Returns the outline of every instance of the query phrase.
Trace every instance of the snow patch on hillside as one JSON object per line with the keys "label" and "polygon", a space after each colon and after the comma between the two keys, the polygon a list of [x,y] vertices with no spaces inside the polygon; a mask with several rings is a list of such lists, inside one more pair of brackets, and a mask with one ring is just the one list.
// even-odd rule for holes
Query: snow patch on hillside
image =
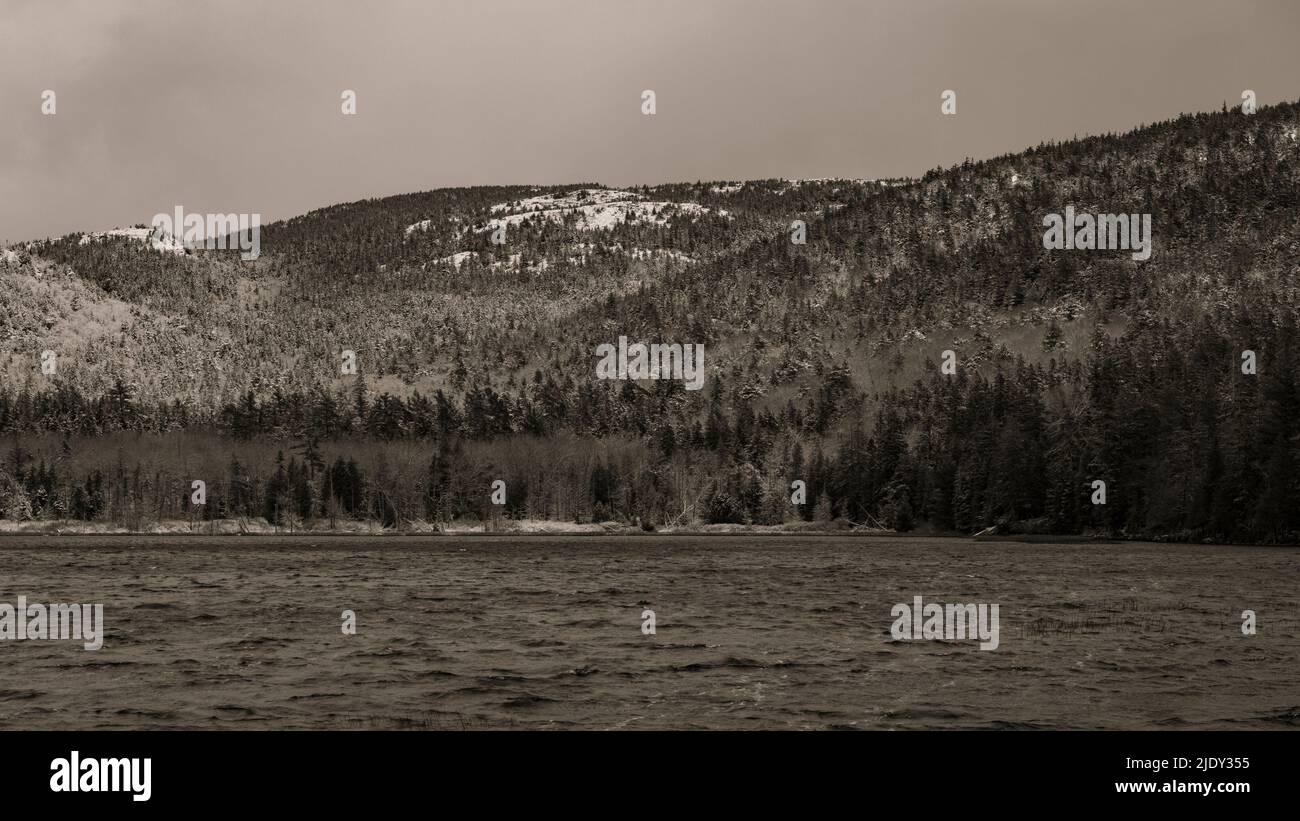
{"label": "snow patch on hillside", "polygon": [[[499,215],[462,230],[461,235],[490,233],[504,226],[507,230],[528,223],[547,222],[569,226],[578,231],[593,233],[612,229],[624,224],[662,226],[679,217],[694,217],[711,214],[730,219],[730,212],[690,202],[652,201],[635,192],[613,189],[580,189],[572,191],[542,195],[492,205],[490,213]],[[569,243],[566,252],[555,259],[544,259],[527,264],[529,270],[541,271],[564,260],[575,265],[583,264],[598,248],[615,253],[624,253],[636,260],[660,259],[688,263],[697,262],[691,255],[668,249],[622,248],[621,243]],[[483,259],[481,252],[465,250],[431,261],[432,266],[451,265],[458,269],[471,259]],[[493,269],[511,268],[517,269],[523,266],[522,256],[516,252],[505,260],[489,263]],[[406,227],[406,235],[428,229],[434,220],[424,220]]]}
{"label": "snow patch on hillside", "polygon": [[589,206],[597,206],[640,199],[639,195],[632,192],[612,189],[581,189],[561,194],[549,194],[495,205],[491,207],[491,214],[519,214],[560,210],[569,210]]}
{"label": "snow patch on hillside", "polygon": [[679,216],[699,216],[711,213],[730,218],[728,212],[691,202],[648,201],[633,192],[608,189],[585,189],[558,195],[547,195],[493,206],[491,212],[504,215],[489,220],[485,225],[475,228],[474,233],[492,232],[503,226],[508,229],[536,221],[569,224],[578,231],[599,231],[612,229],[624,223],[662,225]]}
{"label": "snow patch on hillside", "polygon": [[781,180],[787,189],[801,187],[805,185],[816,185],[837,183],[863,186],[874,184],[886,185],[885,181],[874,179],[856,178],[825,177],[821,178],[803,178],[791,179],[787,178]]}
{"label": "snow patch on hillside", "polygon": [[669,249],[650,249],[632,248],[629,255],[634,259],[649,259],[664,258],[687,263],[693,263],[697,261],[694,257],[681,252]]}
{"label": "snow patch on hillside", "polygon": [[[663,224],[680,215],[696,216],[711,213],[730,218],[728,212],[688,202],[647,201],[643,196],[629,191],[613,189],[579,189],[574,191],[548,194],[492,205],[489,213],[497,216],[472,229],[474,233],[490,232],[503,225],[509,228],[537,220],[560,224],[571,222],[576,230],[585,231],[607,230],[624,223]],[[406,226],[405,233],[408,237],[417,231],[427,231],[434,221],[427,219]]]}
{"label": "snow patch on hillside", "polygon": [[476,256],[476,252],[470,251],[462,251],[449,256],[440,258],[434,261],[433,265],[446,264],[450,264],[459,269],[464,262],[471,258]]}
{"label": "snow patch on hillside", "polygon": [[148,242],[155,251],[180,255],[185,254],[185,246],[170,235],[165,235],[159,240],[153,240],[154,228],[127,228],[84,234],[79,241],[79,245],[86,245],[93,241],[101,241],[108,238],[122,237],[142,242]]}
{"label": "snow patch on hillside", "polygon": [[[598,250],[604,250],[611,253],[624,253],[632,259],[645,261],[658,260],[666,260],[688,264],[698,262],[695,258],[682,252],[670,249],[632,247],[625,250],[620,243],[604,246],[587,243],[575,243],[565,246],[568,253],[563,257],[570,265],[582,265]],[[451,265],[458,269],[471,259],[482,259],[482,254],[474,251],[463,251],[458,253],[434,260],[431,265]],[[492,261],[489,266],[495,270],[518,270],[524,265],[522,253],[512,253],[503,261]],[[539,272],[547,270],[554,264],[552,260],[543,258],[527,265],[528,270]]]}

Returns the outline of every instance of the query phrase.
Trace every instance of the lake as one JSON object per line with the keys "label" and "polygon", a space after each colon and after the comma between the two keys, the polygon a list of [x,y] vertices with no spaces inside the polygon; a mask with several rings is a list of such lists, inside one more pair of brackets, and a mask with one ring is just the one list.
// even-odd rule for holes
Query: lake
{"label": "lake", "polygon": [[[922,538],[646,534],[642,536],[253,536],[0,536],[0,601],[103,603],[105,636],[102,650],[86,651],[80,641],[0,640],[0,729],[198,728],[281,729],[543,729],[1296,728],[1300,721],[1300,552],[1286,548],[1131,543],[1041,544]],[[929,602],[998,604],[1000,641],[993,651],[972,640],[895,640],[891,608],[917,596]],[[1256,611],[1257,634],[1242,635],[1242,610]],[[356,635],[341,631],[345,609],[356,614]],[[646,610],[654,611],[654,634],[642,632]]]}

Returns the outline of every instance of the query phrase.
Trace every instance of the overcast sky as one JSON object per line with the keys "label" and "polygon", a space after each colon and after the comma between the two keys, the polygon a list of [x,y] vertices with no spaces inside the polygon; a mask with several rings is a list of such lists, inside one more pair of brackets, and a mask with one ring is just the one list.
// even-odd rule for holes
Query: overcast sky
{"label": "overcast sky", "polygon": [[[1261,104],[1300,99],[1300,3],[1295,0],[599,0],[86,0],[0,0],[0,240],[26,239],[147,222],[157,212],[258,212],[269,222],[337,202],[443,187],[482,184],[597,182],[612,184],[755,178],[913,176],[939,165],[1015,151],[1048,139],[1120,130],[1187,112],[1238,104],[1242,89],[1254,89]],[[957,91],[957,116],[940,114],[942,90]],[[57,114],[41,115],[41,94],[47,88],[57,93]],[[339,111],[344,88],[357,92],[357,116]],[[641,115],[642,90],[657,93],[656,115]]]}

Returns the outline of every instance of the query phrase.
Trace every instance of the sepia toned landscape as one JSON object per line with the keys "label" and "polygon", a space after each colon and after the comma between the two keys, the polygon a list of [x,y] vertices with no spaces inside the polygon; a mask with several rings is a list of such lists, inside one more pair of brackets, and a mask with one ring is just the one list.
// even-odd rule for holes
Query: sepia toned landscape
{"label": "sepia toned landscape", "polygon": [[[1044,145],[907,179],[717,182],[618,190],[590,185],[439,190],[339,205],[265,226],[256,262],[229,251],[155,247],[145,226],[132,235],[82,234],[13,245],[4,251],[0,413],[0,528],[75,530],[538,529],[537,521],[618,529],[786,525],[970,534],[984,531],[1228,542],[1295,542],[1300,531],[1300,390],[1296,382],[1297,263],[1300,258],[1300,107],[1290,102],[1249,113],[1225,108],[1115,134]],[[1158,227],[1146,260],[1124,250],[1045,250],[1042,224],[1064,202],[1072,208],[1149,214]],[[622,337],[647,344],[673,340],[703,346],[703,390],[674,381],[598,380],[598,348]],[[1090,503],[1091,482],[1106,482],[1106,506]],[[205,482],[206,503],[191,505],[192,481]],[[505,482],[504,504],[491,500],[493,481]]]}
{"label": "sepia toned landscape", "polygon": [[[382,779],[424,787],[428,774],[367,776],[367,767],[436,760],[394,732],[351,748],[330,730],[1100,730],[1106,741],[933,748],[998,771],[962,771],[979,785],[1146,791],[1193,753],[1209,760],[1190,792],[1249,792],[1268,772],[1220,773],[1251,757],[1214,732],[1300,727],[1300,165],[1300,6],[1280,0],[810,2],[501,0],[14,2],[0,12],[0,319],[0,730],[104,733],[27,756],[53,771],[13,778],[47,792],[129,792],[151,802],[154,755],[162,797],[185,773],[271,792],[297,783],[287,761],[384,795]],[[640,746],[631,754],[584,750],[490,751],[490,760],[664,762],[699,770],[726,755],[691,743],[701,762]],[[828,757],[890,773],[912,756],[881,732],[880,754]],[[180,730],[314,730],[247,743],[240,733],[156,733]],[[1176,731],[1187,743],[1110,740],[1124,731]],[[485,760],[464,737],[433,751],[466,762]],[[1105,776],[1057,780],[1043,768],[1070,761]],[[756,746],[737,758],[783,761]]]}

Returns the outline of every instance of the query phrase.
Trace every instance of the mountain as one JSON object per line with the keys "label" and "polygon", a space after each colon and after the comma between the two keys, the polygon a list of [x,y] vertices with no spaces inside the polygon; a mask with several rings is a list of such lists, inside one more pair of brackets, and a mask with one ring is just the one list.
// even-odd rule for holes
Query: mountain
{"label": "mountain", "polygon": [[[1004,530],[1192,539],[1294,541],[1300,536],[1300,397],[1295,380],[1300,224],[1300,107],[1291,102],[1247,114],[1226,109],[932,171],[920,179],[711,181],[616,190],[595,184],[439,190],[332,206],[262,228],[259,258],[245,263],[236,251],[156,249],[143,230],[74,235],[13,246],[0,255],[0,430],[15,440],[0,477],[0,517],[128,520],[262,515],[287,525],[358,516],[397,524],[472,516],[639,522],[647,526],[805,519],[951,531]],[[672,380],[637,382],[597,379],[598,349],[625,337],[632,342],[703,344],[708,381],[697,393]],[[1069,214],[1132,215],[1150,218],[1150,251],[1045,248],[1046,224]],[[189,475],[209,476],[209,504],[189,509]],[[492,507],[486,489],[497,476],[510,488],[505,506]],[[806,482],[807,503],[791,505],[791,481]],[[355,352],[359,375],[343,373],[344,351]],[[57,355],[57,373],[42,373],[42,352]]]}

